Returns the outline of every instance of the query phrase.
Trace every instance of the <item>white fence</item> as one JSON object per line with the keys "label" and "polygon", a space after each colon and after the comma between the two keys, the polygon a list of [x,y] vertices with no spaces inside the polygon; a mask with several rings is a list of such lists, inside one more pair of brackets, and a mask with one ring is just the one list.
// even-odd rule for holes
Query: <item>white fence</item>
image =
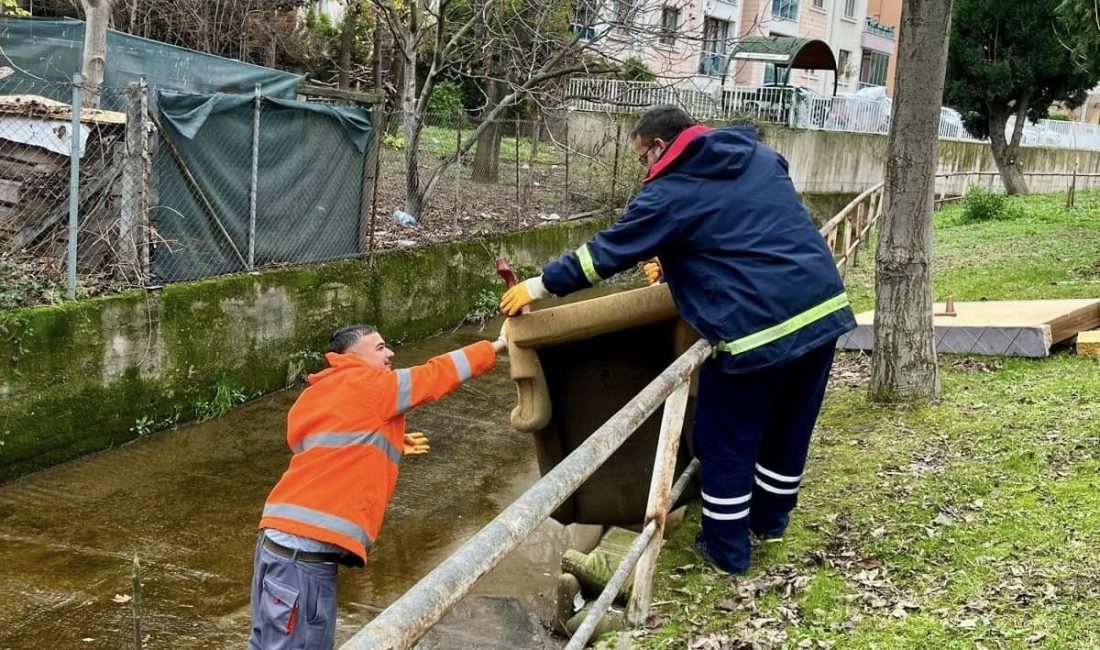
{"label": "white fence", "polygon": [[[592,78],[574,78],[569,81],[566,103],[573,110],[612,113],[635,113],[659,104],[674,104],[682,107],[698,120],[724,120],[747,116],[757,120],[785,124],[791,127],[832,131],[885,134],[889,132],[892,104],[890,98],[870,99],[854,96],[820,96],[800,88],[768,86],[744,86],[722,89],[720,93],[678,88],[658,82],[639,82]],[[1026,145],[1100,151],[1100,125],[1044,119],[1024,126],[1022,143]],[[966,130],[958,111],[943,106],[938,131],[941,138],[981,141]],[[1014,123],[1013,118],[1007,126],[1007,136],[1011,136]]]}

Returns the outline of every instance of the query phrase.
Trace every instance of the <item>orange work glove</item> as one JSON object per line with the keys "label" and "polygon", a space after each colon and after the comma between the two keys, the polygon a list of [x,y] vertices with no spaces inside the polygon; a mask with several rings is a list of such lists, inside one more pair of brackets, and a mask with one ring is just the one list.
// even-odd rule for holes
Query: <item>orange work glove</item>
{"label": "orange work glove", "polygon": [[404,433],[404,455],[414,455],[427,454],[430,449],[428,440],[424,433],[420,432]]}
{"label": "orange work glove", "polygon": [[651,258],[651,259],[643,263],[643,268],[648,284],[651,285],[658,283],[662,279],[663,271],[660,263],[657,258]]}

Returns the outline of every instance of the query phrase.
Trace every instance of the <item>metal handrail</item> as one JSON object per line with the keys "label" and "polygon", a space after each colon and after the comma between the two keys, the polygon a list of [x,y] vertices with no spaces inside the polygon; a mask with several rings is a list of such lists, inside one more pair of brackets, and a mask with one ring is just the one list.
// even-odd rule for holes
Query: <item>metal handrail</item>
{"label": "metal handrail", "polygon": [[[663,500],[666,510],[671,491],[671,473],[664,470],[670,462],[674,466],[687,398],[687,386],[693,373],[711,353],[712,347],[700,339],[600,427],[584,442],[449,557],[341,646],[341,650],[394,649],[410,647],[468,593],[478,579],[494,567],[570,496],[667,400],[671,403],[664,413],[655,472],[663,475],[652,482],[645,527],[654,531],[647,535],[642,551],[647,550],[664,526],[664,509],[658,515],[653,508]],[[640,594],[646,601],[635,608],[648,610],[648,583]],[[603,614],[593,609],[588,617],[596,623]],[[650,562],[656,562],[656,552],[646,555]],[[635,579],[634,594],[639,596],[639,581]]]}
{"label": "metal handrail", "polygon": [[[627,621],[635,626],[645,621],[649,611],[654,570],[669,506],[677,501],[699,465],[694,460],[672,485],[672,481],[692,374],[710,355],[713,347],[701,339],[670,365],[578,447],[494,519],[348,641],[339,650],[393,649],[410,647],[468,593],[475,583],[495,566],[585,482],[662,404],[664,408],[644,526],[567,646],[567,650],[583,648],[633,570],[637,571],[627,610]],[[883,212],[885,195],[882,181],[860,194],[819,229],[827,242],[842,275],[855,261],[859,248]],[[998,172],[958,172],[936,175],[936,179],[964,176],[984,176]],[[840,224],[844,226],[842,251],[835,251]],[[1075,175],[1079,177],[1100,177],[1100,173]]]}

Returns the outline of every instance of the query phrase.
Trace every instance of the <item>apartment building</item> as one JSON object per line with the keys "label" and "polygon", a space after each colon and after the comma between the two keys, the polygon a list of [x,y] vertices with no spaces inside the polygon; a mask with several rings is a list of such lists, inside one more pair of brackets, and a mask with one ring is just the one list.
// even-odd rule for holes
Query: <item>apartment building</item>
{"label": "apartment building", "polygon": [[[892,95],[896,48],[896,33],[900,20],[902,0],[578,0],[571,27],[589,38],[598,39],[596,47],[619,61],[634,57],[644,62],[655,75],[680,87],[711,91],[722,85],[727,87],[781,84],[799,86],[827,96],[834,92],[834,76],[831,71],[797,70],[787,71],[769,63],[736,61],[726,67],[739,39],[749,36],[789,36],[822,40],[829,45],[837,62],[836,87],[837,93],[851,93],[869,86],[885,86]],[[336,21],[342,20],[347,0],[312,0],[311,5]]]}
{"label": "apartment building", "polygon": [[[824,95],[833,94],[834,80],[832,71],[787,70],[762,62],[733,62],[729,69],[724,68],[739,39],[749,36],[771,35],[818,39],[828,43],[837,61],[836,93],[851,93],[870,86],[885,86],[892,95],[897,28],[900,23],[901,0],[603,0],[608,3],[575,20],[576,25],[586,24],[591,33],[602,35],[598,47],[618,59],[634,57],[643,61],[657,76],[678,86],[710,91],[719,86],[752,86],[778,84],[796,85]],[[622,27],[602,31],[598,25],[618,24]]]}
{"label": "apartment building", "polygon": [[892,98],[897,56],[897,35],[899,30],[903,0],[868,0],[867,21],[863,36],[860,62],[858,75],[861,87],[872,86],[885,86],[888,94]]}

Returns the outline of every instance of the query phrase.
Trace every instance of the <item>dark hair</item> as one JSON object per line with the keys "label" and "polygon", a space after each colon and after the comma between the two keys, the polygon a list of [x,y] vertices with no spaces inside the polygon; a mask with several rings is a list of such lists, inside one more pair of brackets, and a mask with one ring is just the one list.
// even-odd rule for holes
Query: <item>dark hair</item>
{"label": "dark hair", "polygon": [[658,138],[670,143],[683,131],[696,124],[695,120],[687,113],[679,107],[672,105],[661,105],[653,108],[643,114],[628,137],[632,140],[639,138],[645,142],[651,142]]}
{"label": "dark hair", "polygon": [[376,332],[376,328],[370,325],[354,325],[338,329],[331,335],[328,346],[328,351],[336,353],[345,353],[349,347],[353,346],[361,338]]}

